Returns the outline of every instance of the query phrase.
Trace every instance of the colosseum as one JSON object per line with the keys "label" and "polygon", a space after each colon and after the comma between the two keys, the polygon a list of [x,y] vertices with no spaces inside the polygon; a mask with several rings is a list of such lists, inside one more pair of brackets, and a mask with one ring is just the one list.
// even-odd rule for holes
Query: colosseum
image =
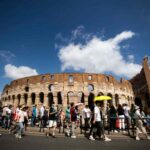
{"label": "colosseum", "polygon": [[42,104],[46,105],[44,106],[50,106],[54,101],[57,106],[61,105],[61,106],[65,107],[72,102],[76,103],[81,102],[89,105],[90,106],[93,102],[94,97],[98,95],[99,94],[104,95],[108,95],[112,97],[112,100],[107,102],[113,103],[115,105],[126,103],[130,105],[133,103],[134,99],[134,94],[133,92],[131,83],[129,81],[122,79],[120,81],[116,80],[113,76],[100,74],[78,73],[64,73],[60,74],[46,74],[28,77],[12,81],[10,84],[5,86],[2,95],[2,100],[3,104],[5,103],[14,105],[15,106],[23,104],[30,106],[34,105],[35,103],[38,107]]}

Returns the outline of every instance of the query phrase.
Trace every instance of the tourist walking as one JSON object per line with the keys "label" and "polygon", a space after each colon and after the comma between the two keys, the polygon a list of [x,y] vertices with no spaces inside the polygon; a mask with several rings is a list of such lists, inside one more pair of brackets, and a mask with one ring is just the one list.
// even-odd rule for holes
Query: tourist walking
{"label": "tourist walking", "polygon": [[117,115],[117,111],[114,106],[115,105],[111,105],[110,109],[108,113],[109,121],[110,127],[110,131],[117,132],[116,127],[116,121]]}
{"label": "tourist walking", "polygon": [[129,108],[128,104],[124,104],[123,107],[125,119],[127,129],[128,128],[129,128],[131,124],[131,118],[129,112],[130,114],[130,106]]}
{"label": "tourist walking", "polygon": [[87,131],[90,126],[90,125],[91,111],[88,106],[89,105],[85,105],[85,106],[82,111],[82,118],[84,119],[85,129],[85,133]]}
{"label": "tourist walking", "polygon": [[77,120],[77,116],[74,103],[71,103],[70,115],[71,123],[71,138],[76,138],[75,131],[75,125]]}
{"label": "tourist walking", "polygon": [[6,129],[7,127],[7,114],[9,110],[8,106],[7,105],[6,103],[3,108],[2,117],[2,127]]}
{"label": "tourist walking", "polygon": [[45,107],[42,103],[42,106],[40,107],[39,114],[39,129],[40,127],[39,132],[41,132],[42,127],[43,129],[43,133],[44,131],[44,130],[42,122],[43,120],[42,119],[44,115]]}
{"label": "tourist walking", "polygon": [[119,123],[119,130],[123,130],[124,133],[125,125],[125,119],[123,107],[122,107],[120,103],[118,106],[117,112]]}
{"label": "tourist walking", "polygon": [[[104,126],[101,115],[100,110],[100,103],[96,101],[95,103],[94,112],[93,124],[94,124],[97,130],[97,133],[100,138],[102,135],[102,139],[107,142],[111,141],[111,139],[107,137],[105,133]],[[89,138],[91,140],[95,140],[94,137],[93,138],[91,134]]]}
{"label": "tourist walking", "polygon": [[29,116],[28,118],[28,112],[27,114],[28,110],[28,106],[25,106],[23,110],[24,112],[24,128],[26,132],[28,124],[28,120]]}
{"label": "tourist walking", "polygon": [[66,121],[66,128],[68,129],[69,128],[70,120],[70,106],[68,105],[65,112],[67,113],[65,113],[66,115],[66,119],[65,117]]}
{"label": "tourist walking", "polygon": [[18,119],[19,121],[18,116],[20,109],[21,106],[17,106],[17,107],[14,111],[13,119],[11,128],[10,128],[9,132],[15,134],[17,131],[19,127]]}
{"label": "tourist walking", "polygon": [[47,126],[49,131],[47,131],[46,136],[49,136],[51,128],[53,129],[52,133],[52,137],[55,137],[55,132],[57,124],[56,119],[57,121],[57,111],[56,111],[54,103],[53,103],[50,108],[49,113],[49,122],[48,126]]}
{"label": "tourist walking", "polygon": [[19,126],[19,127],[16,132],[18,132],[15,134],[16,138],[17,138],[21,139],[22,137],[24,126],[24,116],[25,118],[24,112],[24,108],[26,107],[22,106],[19,111],[18,116],[17,120],[18,119],[17,121]]}
{"label": "tourist walking", "polygon": [[45,107],[44,113],[42,119],[42,126],[45,132],[47,133],[47,125],[49,124],[49,120],[48,111]]}
{"label": "tourist walking", "polygon": [[136,140],[140,140],[140,136],[139,138],[140,131],[143,132],[147,139],[150,140],[150,138],[147,133],[146,130],[143,125],[143,119],[140,112],[140,107],[139,106],[135,106],[135,112],[134,116],[136,125],[136,138],[135,136]]}
{"label": "tourist walking", "polygon": [[36,105],[35,104],[32,108],[32,112],[31,121],[31,127],[34,127],[35,126],[37,115],[38,117]]}

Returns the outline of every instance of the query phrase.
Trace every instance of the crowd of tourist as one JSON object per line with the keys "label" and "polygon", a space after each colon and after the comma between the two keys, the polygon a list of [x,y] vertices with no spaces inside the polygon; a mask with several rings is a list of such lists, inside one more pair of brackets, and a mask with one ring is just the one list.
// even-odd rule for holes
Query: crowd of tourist
{"label": "crowd of tourist", "polygon": [[102,139],[105,141],[111,141],[111,139],[106,136],[105,132],[106,126],[109,132],[125,132],[131,128],[135,128],[135,139],[140,140],[139,136],[142,131],[145,135],[147,139],[150,139],[147,133],[150,131],[150,109],[145,114],[141,107],[133,104],[132,103],[131,108],[126,104],[121,105],[119,104],[117,108],[111,104],[102,102],[101,103],[97,101],[92,105],[90,106],[79,103],[76,104],[72,103],[65,109],[61,107],[57,108],[54,103],[48,108],[43,105],[38,109],[35,104],[31,109],[27,106],[23,105],[17,107],[16,109],[11,106],[7,106],[7,104],[0,109],[0,123],[1,127],[9,130],[9,132],[14,134],[16,138],[21,139],[27,130],[27,126],[35,127],[39,127],[39,131],[41,132],[43,131],[47,137],[49,136],[56,137],[56,128],[63,129],[66,136],[68,136],[72,138],[76,138],[76,130],[79,128],[84,128],[85,132],[88,136],[89,140],[93,141],[97,138]]}

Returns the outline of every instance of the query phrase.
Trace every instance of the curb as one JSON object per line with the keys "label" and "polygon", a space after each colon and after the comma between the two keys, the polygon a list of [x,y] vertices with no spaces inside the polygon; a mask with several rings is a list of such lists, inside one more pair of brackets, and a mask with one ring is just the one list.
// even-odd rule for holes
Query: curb
{"label": "curb", "polygon": [[[132,137],[125,135],[112,134],[114,135],[110,134],[110,135],[107,134],[108,137],[112,139],[116,139],[129,140],[134,139]],[[42,132],[43,133],[37,132],[27,131],[26,130],[25,135],[30,136],[35,136],[46,137],[44,133]],[[64,135],[66,134],[59,133],[57,134],[56,135],[56,139],[57,137],[60,138],[66,138],[64,137],[69,138],[71,138]],[[14,135],[12,134],[11,134],[7,131],[9,130],[5,131],[7,130],[0,130],[1,135],[2,134],[9,135]],[[83,135],[85,134],[77,134],[77,138],[88,138]]]}

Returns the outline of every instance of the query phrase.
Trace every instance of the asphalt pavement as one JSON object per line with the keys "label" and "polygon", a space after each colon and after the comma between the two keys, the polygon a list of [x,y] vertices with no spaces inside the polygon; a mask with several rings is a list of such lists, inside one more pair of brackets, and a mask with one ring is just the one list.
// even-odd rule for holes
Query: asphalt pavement
{"label": "asphalt pavement", "polygon": [[137,141],[131,138],[132,139],[114,139],[110,142],[106,142],[98,140],[94,141],[91,141],[85,138],[82,138],[72,139],[69,137],[59,137],[55,138],[49,137],[48,138],[43,136],[29,136],[31,135],[25,136],[21,139],[16,139],[14,135],[10,134],[2,134],[4,135],[0,136],[0,150],[148,150],[150,147],[150,140],[143,140]]}

